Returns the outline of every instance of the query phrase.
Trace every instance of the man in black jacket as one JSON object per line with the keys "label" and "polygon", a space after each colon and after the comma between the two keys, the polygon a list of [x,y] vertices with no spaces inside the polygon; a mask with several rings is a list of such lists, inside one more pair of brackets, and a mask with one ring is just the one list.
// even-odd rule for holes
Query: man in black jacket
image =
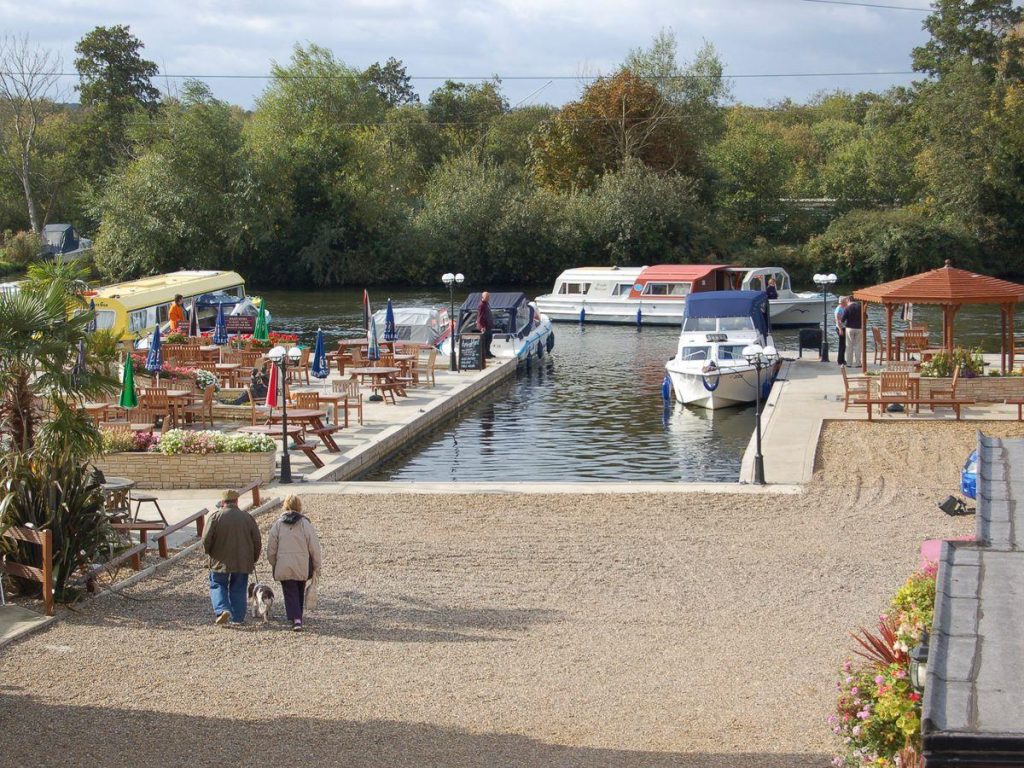
{"label": "man in black jacket", "polygon": [[495,357],[491,352],[491,343],[493,335],[493,317],[489,303],[489,292],[485,291],[481,295],[481,299],[478,307],[477,320],[476,324],[478,329],[482,335],[482,344],[484,357],[488,359]]}

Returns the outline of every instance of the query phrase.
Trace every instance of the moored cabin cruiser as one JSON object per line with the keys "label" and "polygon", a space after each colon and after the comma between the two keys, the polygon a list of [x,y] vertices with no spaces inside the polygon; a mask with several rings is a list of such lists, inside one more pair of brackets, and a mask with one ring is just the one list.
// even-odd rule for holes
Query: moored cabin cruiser
{"label": "moored cabin cruiser", "polygon": [[537,297],[536,302],[540,311],[555,321],[648,325],[677,325],[681,322],[686,298],[692,293],[729,290],[768,290],[769,279],[774,279],[776,296],[770,303],[772,322],[776,326],[817,324],[815,308],[821,297],[815,293],[797,293],[792,290],[788,273],[780,267],[740,268],[723,265],[658,265],[649,267],[589,267],[566,270],[556,280],[552,293]]}
{"label": "moored cabin cruiser", "polygon": [[[394,307],[395,328],[398,342],[409,342],[440,347],[451,331],[448,307],[439,306],[437,307]],[[384,330],[386,318],[386,309],[381,309],[374,313],[373,318],[379,332]]]}
{"label": "moored cabin cruiser", "polygon": [[745,357],[744,349],[757,344],[768,353],[769,367],[761,373],[760,382],[765,389],[769,388],[782,361],[774,350],[768,308],[769,302],[765,292],[741,291],[716,291],[695,294],[687,301],[676,356],[665,365],[676,397],[682,403],[714,409],[750,403],[756,399],[759,376],[756,369]]}
{"label": "moored cabin cruiser", "polygon": [[[490,307],[494,323],[491,347],[492,354],[499,359],[515,359],[526,361],[533,357],[541,358],[552,351],[554,346],[554,337],[551,320],[538,311],[536,305],[521,292],[498,293],[490,292]],[[458,310],[457,333],[477,333],[476,322],[481,293],[471,293]],[[450,354],[451,339],[446,339],[441,346],[442,355]],[[458,350],[458,339],[456,339],[456,350]]]}

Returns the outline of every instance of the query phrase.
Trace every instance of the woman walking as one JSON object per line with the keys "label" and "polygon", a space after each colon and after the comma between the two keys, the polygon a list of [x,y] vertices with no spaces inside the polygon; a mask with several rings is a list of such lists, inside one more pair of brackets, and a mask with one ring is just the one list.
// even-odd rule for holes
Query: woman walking
{"label": "woman walking", "polygon": [[284,501],[284,512],[273,524],[268,534],[267,557],[273,571],[274,579],[281,583],[287,617],[292,623],[293,631],[301,631],[307,581],[315,576],[318,577],[322,562],[321,546],[316,532],[312,524],[302,513],[301,498],[290,494]]}

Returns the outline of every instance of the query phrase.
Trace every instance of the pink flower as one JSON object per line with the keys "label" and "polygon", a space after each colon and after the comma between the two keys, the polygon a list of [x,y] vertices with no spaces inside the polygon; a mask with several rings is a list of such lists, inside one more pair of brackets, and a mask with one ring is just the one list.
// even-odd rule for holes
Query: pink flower
{"label": "pink flower", "polygon": [[854,737],[856,737],[860,735],[861,729],[859,725],[858,726],[854,726],[851,732]]}
{"label": "pink flower", "polygon": [[899,669],[894,673],[896,678],[902,679],[906,677],[907,675],[906,671],[902,669]]}
{"label": "pink flower", "polygon": [[874,679],[875,683],[880,685],[884,683],[884,677],[880,675],[877,675]]}

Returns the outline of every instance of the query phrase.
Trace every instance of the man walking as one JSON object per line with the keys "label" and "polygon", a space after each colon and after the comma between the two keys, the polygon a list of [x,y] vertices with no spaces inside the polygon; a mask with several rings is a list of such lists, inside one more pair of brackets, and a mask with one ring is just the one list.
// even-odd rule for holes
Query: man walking
{"label": "man walking", "polygon": [[862,338],[863,334],[862,305],[855,300],[851,300],[846,306],[844,312],[844,322],[846,333],[846,356],[849,368],[859,368],[863,366],[862,353]]}
{"label": "man walking", "polygon": [[209,557],[210,594],[216,623],[224,626],[229,620],[233,626],[243,624],[246,615],[248,578],[260,556],[262,549],[261,535],[257,524],[251,515],[237,507],[238,493],[232,490],[228,490],[223,493],[217,510],[208,518],[202,539],[204,549]]}
{"label": "man walking", "polygon": [[489,292],[484,291],[481,295],[477,316],[477,327],[482,335],[483,356],[488,359],[495,357],[491,352],[491,343],[493,335],[493,316],[489,304]]}

